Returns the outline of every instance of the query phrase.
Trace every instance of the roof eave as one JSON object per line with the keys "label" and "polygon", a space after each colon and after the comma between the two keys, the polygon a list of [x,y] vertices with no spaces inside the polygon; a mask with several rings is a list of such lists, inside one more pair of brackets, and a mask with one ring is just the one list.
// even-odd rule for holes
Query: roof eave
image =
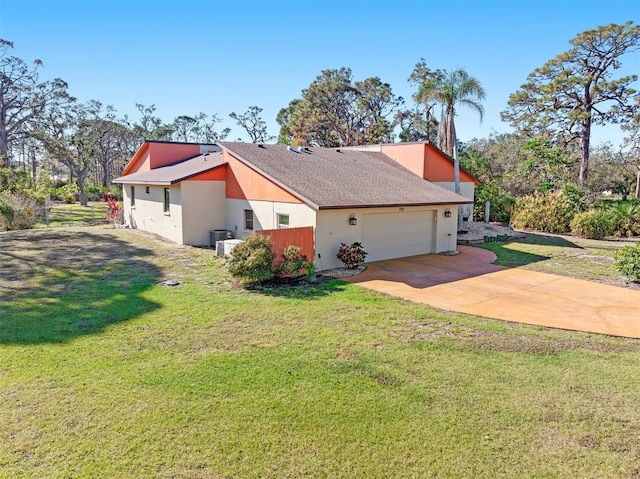
{"label": "roof eave", "polygon": [[378,204],[363,204],[341,205],[322,205],[317,208],[320,210],[347,209],[366,209],[377,208],[400,207],[432,206],[456,205],[465,204],[472,204],[473,200],[469,200],[465,201],[452,201],[440,202],[418,203],[400,203]]}

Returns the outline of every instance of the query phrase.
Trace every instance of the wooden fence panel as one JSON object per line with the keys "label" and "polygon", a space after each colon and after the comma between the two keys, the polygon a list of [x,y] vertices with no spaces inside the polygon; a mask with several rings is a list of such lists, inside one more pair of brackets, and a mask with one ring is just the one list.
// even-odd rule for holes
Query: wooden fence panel
{"label": "wooden fence panel", "polygon": [[277,259],[281,258],[285,248],[290,245],[300,247],[302,255],[306,255],[309,260],[314,260],[315,256],[314,239],[314,228],[310,225],[309,227],[287,228],[257,231],[258,234],[266,235],[271,237],[272,245],[272,251]]}

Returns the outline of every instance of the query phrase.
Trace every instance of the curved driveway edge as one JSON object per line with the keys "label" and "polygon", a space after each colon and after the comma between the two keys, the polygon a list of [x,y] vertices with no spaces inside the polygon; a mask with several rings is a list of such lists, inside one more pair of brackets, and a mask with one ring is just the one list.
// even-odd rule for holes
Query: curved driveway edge
{"label": "curved driveway edge", "polygon": [[434,306],[442,309],[498,319],[542,326],[636,338],[640,338],[640,291],[633,290],[565,277],[515,268],[508,268],[491,264],[496,258],[494,253],[480,248],[460,246],[461,255],[447,256],[432,254],[368,263],[367,268],[362,274],[343,279],[348,282],[381,292]]}

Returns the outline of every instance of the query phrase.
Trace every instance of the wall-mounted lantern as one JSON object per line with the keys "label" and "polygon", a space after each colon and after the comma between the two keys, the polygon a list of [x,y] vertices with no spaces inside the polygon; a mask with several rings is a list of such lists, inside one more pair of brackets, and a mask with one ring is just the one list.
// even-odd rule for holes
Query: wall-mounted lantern
{"label": "wall-mounted lantern", "polygon": [[448,218],[450,218],[452,215],[451,210],[448,208],[447,208],[444,213],[444,216]]}
{"label": "wall-mounted lantern", "polygon": [[351,214],[349,218],[349,224],[352,225],[357,225],[357,219],[355,215],[356,214]]}

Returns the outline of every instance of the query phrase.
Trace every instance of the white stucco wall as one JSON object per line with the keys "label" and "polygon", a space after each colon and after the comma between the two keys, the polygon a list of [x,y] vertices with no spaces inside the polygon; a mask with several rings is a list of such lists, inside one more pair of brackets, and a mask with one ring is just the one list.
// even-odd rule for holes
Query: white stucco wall
{"label": "white stucco wall", "polygon": [[125,223],[132,228],[138,228],[164,237],[179,244],[183,244],[182,223],[182,203],[180,185],[174,185],[170,187],[170,213],[163,213],[164,197],[164,186],[149,186],[149,193],[146,193],[146,185],[135,185],[135,206],[131,207],[130,184],[123,185],[124,205],[125,210],[124,215]]}
{"label": "white stucco wall", "polygon": [[[316,260],[319,271],[344,266],[335,256],[341,243],[350,244],[354,242],[362,242],[362,215],[376,213],[393,213],[402,214],[400,207],[392,207],[388,208],[347,209],[331,210],[322,210],[318,212],[316,223]],[[434,225],[435,252],[443,252],[456,248],[457,234],[457,228],[456,219],[457,209],[456,205],[446,206],[433,206],[403,207],[405,212],[436,210]],[[348,220],[351,214],[355,214],[359,222],[354,226],[350,225]],[[451,210],[452,214],[450,218],[445,218],[444,213],[447,208]],[[362,245],[366,251],[366,244]]]}
{"label": "white stucco wall", "polygon": [[[245,236],[256,230],[273,229],[277,229],[278,225],[277,220],[279,214],[289,215],[290,222],[289,227],[316,226],[316,212],[310,207],[304,204],[236,199],[226,199],[226,229],[232,232],[234,237],[241,239]],[[254,226],[253,230],[246,230],[244,227],[244,210],[251,209],[254,214]]]}
{"label": "white stucco wall", "polygon": [[[460,194],[468,198],[472,201],[474,200],[475,188],[474,183],[470,182],[460,182]],[[467,205],[460,205],[460,210],[464,217],[468,216],[470,220],[473,220],[473,204],[469,204]],[[433,182],[436,184],[451,191],[455,191],[455,182]]]}
{"label": "white stucco wall", "polygon": [[226,212],[225,201],[225,181],[184,181],[180,184],[182,201],[183,243],[191,245],[210,245],[210,231],[216,229],[224,229]]}

